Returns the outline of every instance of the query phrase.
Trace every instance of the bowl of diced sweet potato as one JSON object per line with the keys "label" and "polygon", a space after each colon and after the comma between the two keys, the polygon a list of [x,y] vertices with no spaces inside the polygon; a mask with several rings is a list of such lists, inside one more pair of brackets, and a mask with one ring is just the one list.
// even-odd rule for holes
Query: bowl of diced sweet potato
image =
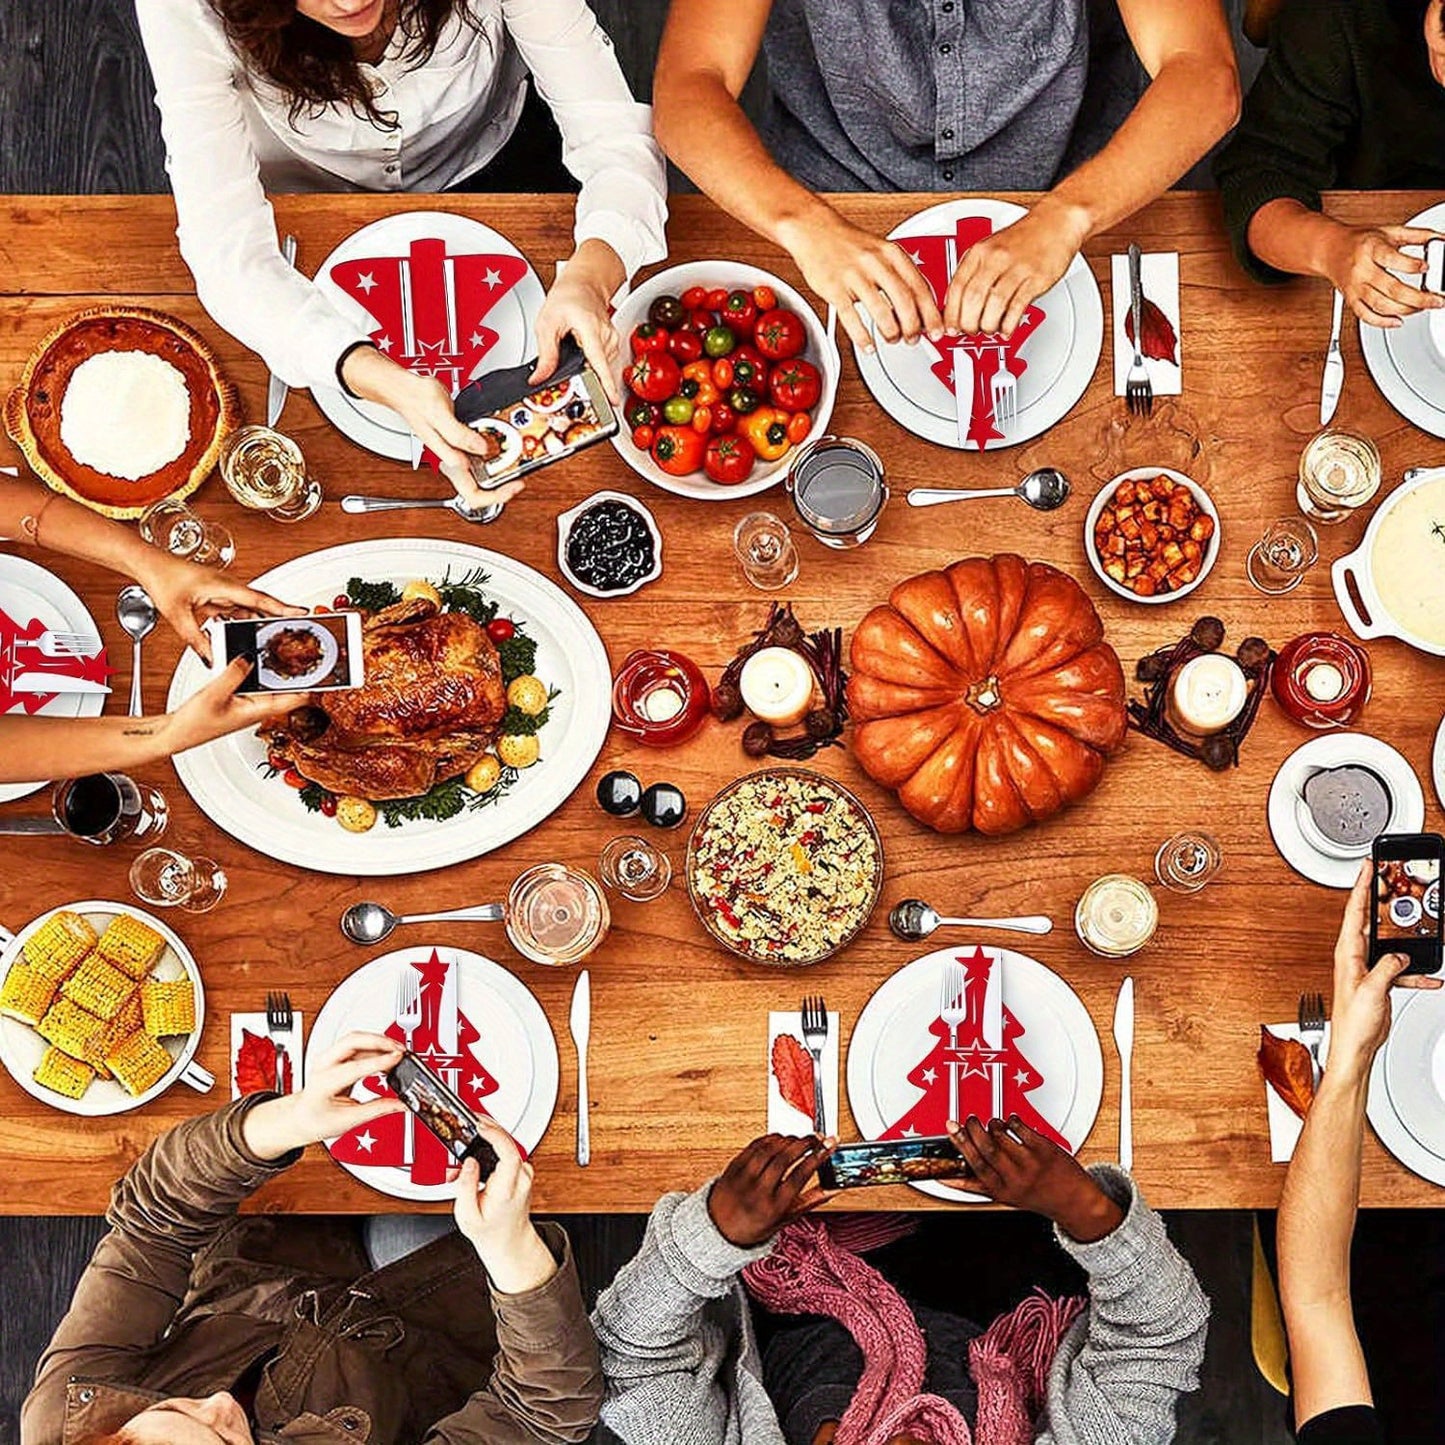
{"label": "bowl of diced sweet potato", "polygon": [[1179,472],[1163,467],[1140,467],[1124,472],[1107,483],[1094,498],[1085,521],[1085,549],[1093,570],[1106,587],[1127,600],[1158,605],[1175,600],[1196,589],[1212,569],[1220,546],[1220,519],[1213,502],[1201,486]]}

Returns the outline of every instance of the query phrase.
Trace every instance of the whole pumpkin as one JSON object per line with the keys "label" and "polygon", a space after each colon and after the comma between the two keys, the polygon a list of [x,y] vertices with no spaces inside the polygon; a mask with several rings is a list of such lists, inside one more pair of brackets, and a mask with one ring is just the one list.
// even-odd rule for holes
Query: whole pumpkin
{"label": "whole pumpkin", "polygon": [[1125,684],[1118,656],[1103,639],[1103,625],[1090,599],[1073,579],[1051,566],[1004,553],[990,558],[970,558],[908,579],[894,588],[887,605],[873,608],[854,632],[847,692],[854,754],[873,780],[896,790],[904,807],[921,822],[942,833],[1004,834],[1048,817],[1091,792],[1126,731]]}

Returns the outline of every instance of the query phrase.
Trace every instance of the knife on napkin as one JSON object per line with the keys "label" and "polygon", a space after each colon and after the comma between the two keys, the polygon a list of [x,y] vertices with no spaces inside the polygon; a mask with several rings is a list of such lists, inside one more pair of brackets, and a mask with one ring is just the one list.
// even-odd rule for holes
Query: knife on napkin
{"label": "knife on napkin", "polygon": [[590,1162],[590,1128],[587,1071],[587,1055],[590,1036],[590,978],[588,970],[583,970],[577,978],[572,997],[569,1025],[578,1058],[578,1091],[576,1157],[578,1165],[586,1167]]}
{"label": "knife on napkin", "polygon": [[1134,979],[1130,976],[1124,979],[1117,997],[1113,1023],[1113,1037],[1120,1057],[1121,1071],[1119,1163],[1124,1170],[1131,1172],[1133,1161],[1132,1118],[1132,1088],[1131,1073],[1134,1036]]}
{"label": "knife on napkin", "polygon": [[438,1049],[446,1056],[456,1056],[458,1052],[458,979],[459,967],[455,959],[447,967],[439,1004],[436,1033]]}
{"label": "knife on napkin", "polygon": [[1320,410],[1320,426],[1327,426],[1334,416],[1341,395],[1344,378],[1344,364],[1340,345],[1343,311],[1343,295],[1338,289],[1334,291],[1332,329],[1323,370]]}
{"label": "knife on napkin", "polygon": [[[1003,1049],[1003,956],[1000,952],[995,958],[987,980],[982,1010],[981,1029],[982,1042],[989,1051],[997,1053]],[[991,1088],[990,1119],[1002,1119],[1004,1112],[1004,1064],[999,1062],[989,1065]]]}
{"label": "knife on napkin", "polygon": [[[267,426],[274,428],[282,413],[289,394],[288,384],[273,373],[268,378],[267,410],[266,414]],[[282,254],[288,266],[294,266],[297,252],[297,242],[295,236],[287,234],[282,245]]]}

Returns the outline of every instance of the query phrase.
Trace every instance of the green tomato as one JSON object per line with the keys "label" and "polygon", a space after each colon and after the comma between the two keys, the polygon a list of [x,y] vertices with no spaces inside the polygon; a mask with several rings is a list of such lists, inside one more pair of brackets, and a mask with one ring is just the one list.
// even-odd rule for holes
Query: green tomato
{"label": "green tomato", "polygon": [[673,425],[684,426],[691,422],[695,407],[694,401],[681,395],[670,398],[663,406],[663,415],[666,422]]}
{"label": "green tomato", "polygon": [[727,355],[733,351],[737,344],[735,335],[730,327],[723,325],[716,325],[706,331],[703,338],[704,353],[711,358],[717,358]]}

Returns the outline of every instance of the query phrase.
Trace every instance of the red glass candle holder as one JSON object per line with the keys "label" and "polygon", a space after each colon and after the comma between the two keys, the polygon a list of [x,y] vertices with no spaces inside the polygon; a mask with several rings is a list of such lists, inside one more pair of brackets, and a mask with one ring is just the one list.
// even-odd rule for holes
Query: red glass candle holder
{"label": "red glass candle holder", "polygon": [[688,657],[665,648],[634,651],[625,659],[613,682],[612,705],[614,721],[621,731],[650,747],[668,747],[682,742],[695,732],[709,712],[710,695],[708,685],[700,669]]}

